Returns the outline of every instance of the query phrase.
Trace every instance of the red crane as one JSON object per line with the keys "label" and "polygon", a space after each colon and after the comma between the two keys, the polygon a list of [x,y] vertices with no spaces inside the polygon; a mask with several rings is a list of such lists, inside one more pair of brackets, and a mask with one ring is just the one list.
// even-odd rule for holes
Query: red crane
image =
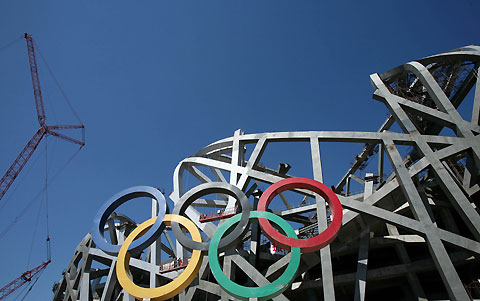
{"label": "red crane", "polygon": [[[30,68],[32,80],[37,116],[40,127],[20,153],[0,181],[0,201],[5,194],[25,165],[45,135],[52,135],[79,145],[82,147],[85,145],[83,131],[85,125],[59,125],[47,126],[46,121],[45,110],[41,91],[34,45],[33,40],[31,35],[25,33],[25,37],[27,45]],[[44,270],[51,261],[50,248],[50,238],[48,232],[48,220],[47,222],[47,260],[38,266],[30,270],[25,272],[19,277],[0,289],[0,300],[5,298],[29,281],[34,286],[40,275],[39,273]],[[82,141],[70,137],[57,132],[54,130],[63,130],[66,129],[82,129]]]}
{"label": "red crane", "polygon": [[0,290],[0,300],[4,299],[9,295],[22,286],[26,283],[32,281],[36,275],[46,268],[48,266],[47,265],[52,261],[48,260],[47,261],[36,267],[30,270],[25,272],[20,276],[2,288]]}
{"label": "red crane", "polygon": [[83,147],[85,144],[83,140],[81,141],[59,133],[53,130],[74,129],[84,129],[84,125],[59,125],[47,126],[45,122],[46,122],[45,110],[41,91],[36,58],[33,40],[31,35],[25,33],[25,37],[27,44],[29,62],[32,80],[37,116],[40,127],[20,153],[0,181],[0,201],[5,194],[25,165],[45,135],[52,135],[77,144]]}

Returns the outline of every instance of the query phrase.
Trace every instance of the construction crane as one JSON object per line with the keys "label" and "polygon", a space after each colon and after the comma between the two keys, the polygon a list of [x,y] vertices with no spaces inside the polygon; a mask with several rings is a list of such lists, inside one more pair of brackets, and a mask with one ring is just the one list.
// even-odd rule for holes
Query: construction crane
{"label": "construction crane", "polygon": [[[84,138],[84,125],[56,125],[50,126],[46,125],[46,118],[44,105],[41,90],[38,72],[38,68],[33,40],[31,35],[25,33],[25,37],[27,45],[29,63],[30,67],[37,117],[40,127],[20,153],[0,181],[0,201],[26,164],[41,141],[44,136],[49,135],[57,137],[79,145],[82,147],[85,145]],[[48,229],[48,210],[47,213],[47,260],[36,267],[23,273],[19,277],[0,289],[0,300],[2,300],[22,286],[27,283],[31,283],[30,291],[40,275],[40,274],[48,265],[51,261],[50,240]],[[82,141],[70,137],[55,131],[65,129],[82,129]]]}
{"label": "construction crane", "polygon": [[34,45],[33,40],[31,35],[25,33],[25,37],[27,45],[30,68],[32,80],[37,116],[40,127],[20,153],[0,181],[0,201],[21,171],[45,135],[52,135],[79,145],[82,147],[85,145],[84,140],[80,141],[57,132],[54,130],[75,129],[82,129],[82,137],[83,133],[84,125],[60,125],[46,126],[46,118],[44,105],[41,91]]}
{"label": "construction crane", "polygon": [[25,272],[20,276],[2,288],[0,290],[0,300],[2,300],[19,288],[25,284],[25,283],[35,281],[38,277],[40,272],[46,268],[47,266],[51,261],[52,260],[47,260],[38,266],[30,270]]}

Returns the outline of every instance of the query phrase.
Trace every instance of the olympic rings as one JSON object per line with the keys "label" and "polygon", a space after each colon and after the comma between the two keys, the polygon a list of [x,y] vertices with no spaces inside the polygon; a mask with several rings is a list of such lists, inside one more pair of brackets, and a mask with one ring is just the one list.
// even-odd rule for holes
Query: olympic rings
{"label": "olympic rings", "polygon": [[[301,254],[316,251],[331,243],[335,238],[342,223],[342,206],[334,192],[320,182],[305,178],[288,178],[272,184],[261,196],[256,211],[251,211],[248,199],[240,189],[233,185],[223,182],[204,183],[193,188],[181,197],[175,206],[173,214],[169,214],[165,198],[157,189],[147,186],[139,186],[126,189],[116,194],[103,205],[95,217],[92,236],[97,246],[106,252],[112,254],[118,254],[116,272],[118,280],[123,289],[136,298],[146,298],[161,300],[172,298],[190,285],[197,275],[203,260],[203,252],[208,252],[208,256],[210,268],[217,282],[226,292],[239,299],[257,298],[263,300],[274,298],[287,289],[291,284],[299,267]],[[218,258],[218,254],[243,238],[248,229],[250,218],[257,218],[264,234],[273,244],[287,250],[291,250],[291,258],[283,274],[276,280],[266,286],[258,287],[245,287],[232,282],[222,271]],[[165,226],[170,226],[179,243],[192,252],[189,263],[176,279],[165,285],[155,288],[138,287],[131,279],[129,265],[131,253],[141,251],[158,239]],[[317,236],[307,239],[299,239],[290,224],[279,216],[266,211],[269,204],[276,195],[289,189],[306,189],[321,195],[328,203],[332,211],[333,219],[329,227]],[[225,194],[236,198],[240,203],[242,212],[233,216],[218,227],[210,242],[202,242],[202,237],[196,225],[189,219],[180,215],[197,199],[211,193]],[[139,197],[150,197],[156,200],[159,208],[158,217],[154,217],[137,226],[128,236],[122,245],[113,245],[106,242],[103,234],[106,221],[116,208],[127,201]],[[287,236],[282,234],[271,225],[270,221],[279,226]],[[187,229],[192,238],[188,238],[179,225]]]}
{"label": "olympic rings", "polygon": [[[129,266],[130,254],[127,250],[134,239],[148,232],[148,229],[154,225],[161,218],[154,217],[141,224],[136,228],[132,232],[126,239],[119,251],[116,270],[118,280],[121,286],[130,294],[137,298],[151,298],[157,300],[165,300],[173,297],[185,289],[196,277],[201,266],[203,259],[202,252],[194,249],[190,260],[184,271],[175,279],[166,285],[154,288],[146,288],[138,286],[129,278]],[[201,241],[201,235],[198,229],[192,221],[182,216],[171,214],[166,214],[163,219],[163,223],[168,226],[173,222],[178,223],[185,227],[192,237],[193,241]]]}
{"label": "olympic rings", "polygon": [[[301,258],[300,248],[293,247],[291,250],[291,258],[285,271],[278,279],[265,286],[259,287],[245,287],[237,284],[232,281],[223,273],[218,260],[218,245],[224,233],[236,223],[238,223],[242,214],[237,214],[228,220],[218,228],[211,240],[209,248],[208,258],[211,271],[218,283],[223,289],[236,298],[243,300],[249,300],[249,298],[257,298],[260,300],[265,300],[273,298],[277,296],[287,289],[293,281],[300,263],[300,256]],[[272,213],[264,211],[252,211],[249,218],[259,218],[259,220],[266,219],[270,220],[282,228],[289,237],[298,237],[292,227],[282,218]]]}
{"label": "olympic rings", "polygon": [[131,245],[129,249],[130,252],[136,252],[144,249],[158,238],[162,232],[165,226],[162,224],[165,214],[168,213],[168,209],[166,201],[162,193],[158,190],[152,187],[146,186],[137,186],[135,187],[128,188],[116,194],[107,201],[98,211],[94,219],[94,226],[91,232],[92,233],[92,237],[97,247],[110,254],[117,254],[120,249],[121,245],[113,245],[106,242],[103,234],[105,225],[110,215],[122,204],[132,199],[140,197],[149,197],[155,199],[157,202],[158,214],[158,219],[144,236],[136,240]]}
{"label": "olympic rings", "polygon": [[[248,229],[250,210],[250,204],[247,197],[245,195],[239,188],[231,184],[223,182],[211,182],[201,184],[193,188],[180,198],[176,204],[173,213],[179,215],[186,210],[186,208],[194,202],[194,201],[202,196],[213,193],[220,193],[229,195],[235,197],[240,203],[242,211],[240,220],[232,232],[227,235],[220,242],[218,246],[219,250],[224,250],[241,239]],[[209,249],[210,242],[195,242],[185,236],[178,224],[174,222],[172,225],[172,230],[176,238],[183,246],[189,250],[199,250],[207,252]]]}
{"label": "olympic rings", "polygon": [[314,192],[322,196],[328,203],[332,211],[333,217],[332,222],[326,230],[312,238],[302,239],[287,237],[278,232],[270,223],[267,219],[260,218],[259,223],[265,235],[270,241],[284,249],[288,250],[292,247],[300,247],[303,254],[319,250],[332,242],[335,238],[342,224],[342,207],[340,201],[333,191],[323,184],[312,179],[296,177],[298,178],[288,178],[275,183],[268,188],[262,195],[258,203],[257,211],[266,211],[271,200],[277,195],[286,190],[297,188],[298,189],[306,189]]}

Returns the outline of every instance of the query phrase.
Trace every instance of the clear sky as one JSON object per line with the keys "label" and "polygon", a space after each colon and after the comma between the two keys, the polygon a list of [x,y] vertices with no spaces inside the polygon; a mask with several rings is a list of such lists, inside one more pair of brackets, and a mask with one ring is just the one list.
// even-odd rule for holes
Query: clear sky
{"label": "clear sky", "polygon": [[[473,0],[444,1],[163,1],[58,1],[5,0],[0,2],[0,127],[2,131],[0,146],[0,173],[4,173],[38,128],[23,32],[31,33],[42,54],[86,127],[86,145],[48,188],[53,261],[26,300],[47,300],[52,298],[51,287],[68,263],[76,246],[92,226],[92,220],[98,209],[109,197],[125,188],[136,185],[150,185],[171,191],[173,171],[178,162],[210,143],[232,135],[238,127],[249,133],[273,131],[326,130],[376,131],[387,115],[386,107],[370,98],[373,91],[368,76],[375,72],[381,73],[405,62],[471,44],[480,45],[480,4]],[[42,197],[35,198],[45,181],[45,140],[0,203],[0,287],[45,260],[45,213],[41,210],[35,232]],[[75,116],[68,108],[45,63],[38,58],[48,124],[76,123]],[[75,152],[78,147],[50,136],[48,142],[49,175],[54,176]],[[351,157],[345,158],[335,154],[324,172],[327,185],[335,185],[346,169],[336,167],[335,160],[351,161]],[[14,220],[30,202],[24,215]]]}

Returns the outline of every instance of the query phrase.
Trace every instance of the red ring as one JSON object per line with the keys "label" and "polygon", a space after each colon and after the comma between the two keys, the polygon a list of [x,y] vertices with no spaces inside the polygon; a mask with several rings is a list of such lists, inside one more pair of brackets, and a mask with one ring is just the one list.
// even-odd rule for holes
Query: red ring
{"label": "red ring", "polygon": [[312,238],[302,239],[291,238],[283,235],[279,232],[271,225],[269,220],[263,218],[259,218],[259,223],[264,233],[273,244],[290,251],[290,247],[300,247],[302,253],[308,253],[317,251],[331,243],[335,238],[342,224],[342,218],[343,216],[341,203],[335,193],[325,185],[312,179],[296,177],[282,180],[270,186],[262,195],[258,203],[257,211],[266,211],[268,206],[274,197],[284,191],[294,189],[304,189],[312,191],[323,197],[328,203],[331,209],[333,216],[333,220],[326,230]]}

